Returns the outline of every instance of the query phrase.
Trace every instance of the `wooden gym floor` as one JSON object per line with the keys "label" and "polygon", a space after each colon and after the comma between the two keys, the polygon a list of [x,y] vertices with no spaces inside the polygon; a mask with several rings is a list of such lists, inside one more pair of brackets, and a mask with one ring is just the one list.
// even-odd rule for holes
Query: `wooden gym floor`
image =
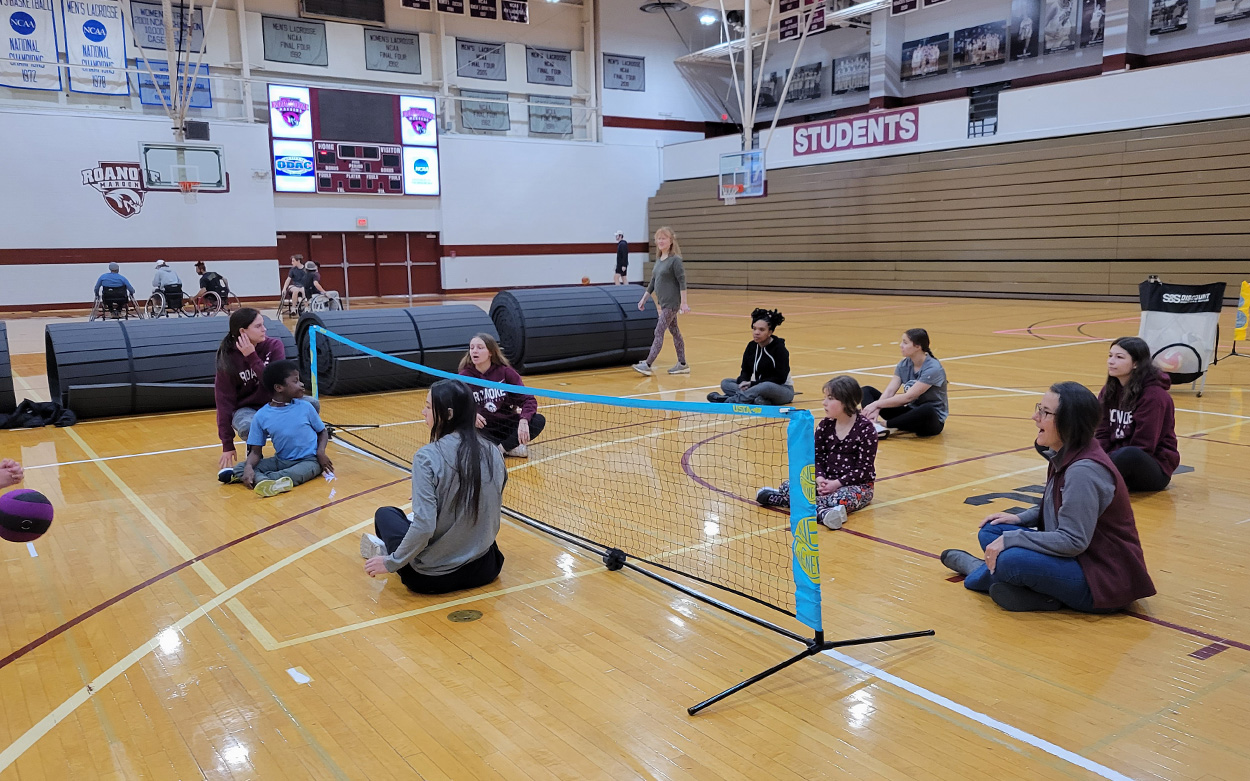
{"label": "wooden gym floor", "polygon": [[[934,628],[935,638],[857,647],[803,662],[692,719],[684,708],[796,652],[796,644],[627,571],[610,573],[593,557],[505,519],[499,540],[508,562],[497,584],[444,598],[409,595],[395,578],[372,580],[363,574],[356,541],[378,505],[408,502],[406,475],[336,445],[330,449],[338,477],[268,501],[214,481],[217,452],[213,411],[84,422],[72,428],[0,432],[0,455],[22,460],[28,486],[46,493],[58,508],[53,529],[33,546],[5,544],[0,579],[4,645],[0,650],[0,779],[346,778],[507,779],[1117,778],[1244,779],[1250,776],[1250,623],[1248,435],[1250,363],[1234,357],[1212,369],[1203,399],[1185,387],[1174,391],[1184,471],[1166,491],[1133,499],[1148,563],[1160,593],[1121,615],[1008,614],[952,581],[935,557],[944,547],[974,547],[977,522],[985,513],[1026,503],[1045,479],[1029,416],[1041,390],[1059,379],[1101,385],[1107,338],[1137,332],[1133,305],[693,290],[693,313],[682,318],[693,372],[644,378],[625,368],[534,376],[530,384],[563,390],[697,400],[737,368],[753,305],[780,305],[802,405],[816,408],[822,381],[839,372],[884,386],[904,328],[926,326],[951,380],[952,414],[945,433],[935,439],[891,438],[880,447],[876,501],[839,532],[820,531],[825,627],[832,638]],[[42,355],[15,355],[19,393],[42,396]],[[509,492],[544,480],[541,439],[529,464],[513,471]],[[382,397],[327,400],[335,415],[366,414]],[[43,341],[22,336],[26,321],[12,320],[15,352],[39,352]],[[686,480],[676,460],[658,456],[649,467]],[[457,610],[482,611],[474,623],[448,621]],[[548,491],[578,491],[548,479]],[[673,363],[671,343],[657,365]]]}

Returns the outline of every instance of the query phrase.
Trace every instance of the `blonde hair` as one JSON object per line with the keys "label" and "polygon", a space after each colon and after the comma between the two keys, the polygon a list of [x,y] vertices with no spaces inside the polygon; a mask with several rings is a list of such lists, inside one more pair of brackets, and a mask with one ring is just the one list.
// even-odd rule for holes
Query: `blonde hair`
{"label": "blonde hair", "polygon": [[[487,349],[492,365],[512,366],[503,354],[495,338],[489,334],[485,333],[479,333],[474,335],[470,340],[475,339],[481,339]],[[458,371],[461,371],[474,364],[468,351],[466,351],[458,366]]]}
{"label": "blonde hair", "polygon": [[[666,226],[659,227],[655,234],[657,238],[662,233],[667,235],[670,241],[670,247],[667,256],[681,256],[681,250],[675,233],[670,227]],[[659,251],[657,247],[657,257],[659,257]]]}

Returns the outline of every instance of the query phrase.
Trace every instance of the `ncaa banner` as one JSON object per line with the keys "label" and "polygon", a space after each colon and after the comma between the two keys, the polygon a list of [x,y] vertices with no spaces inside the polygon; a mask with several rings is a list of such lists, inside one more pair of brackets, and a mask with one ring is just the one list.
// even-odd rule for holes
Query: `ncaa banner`
{"label": "ncaa banner", "polygon": [[815,508],[814,422],[812,414],[808,410],[792,409],[789,414],[787,429],[788,475],[790,482],[790,518],[793,556],[792,567],[795,586],[796,618],[816,632],[823,631],[822,620],[818,536]]}
{"label": "ncaa banner", "polygon": [[62,85],[57,52],[54,0],[0,0],[0,15],[7,24],[4,29],[6,42],[0,50],[0,85],[15,88],[59,91]]}
{"label": "ncaa banner", "polygon": [[1250,321],[1250,282],[1242,281],[1240,291],[1240,296],[1236,314],[1235,327],[1233,337],[1234,341],[1243,341],[1247,340],[1248,321]]}
{"label": "ncaa banner", "polygon": [[62,0],[62,13],[67,57],[71,66],[69,80],[71,91],[97,94],[130,95],[130,87],[126,72],[126,38],[121,4],[115,0]]}

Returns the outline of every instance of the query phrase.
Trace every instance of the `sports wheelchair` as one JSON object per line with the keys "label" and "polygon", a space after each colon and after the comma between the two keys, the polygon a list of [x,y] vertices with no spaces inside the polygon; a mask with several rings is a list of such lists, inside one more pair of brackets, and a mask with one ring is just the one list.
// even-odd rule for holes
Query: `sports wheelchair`
{"label": "sports wheelchair", "polygon": [[207,291],[197,303],[200,313],[206,316],[211,316],[221,313],[228,315],[242,307],[242,303],[238,296],[232,293],[227,285],[223,291],[211,289]]}
{"label": "sports wheelchair", "polygon": [[145,307],[146,318],[166,317],[172,315],[184,317],[194,317],[200,314],[199,307],[191,297],[184,295],[181,284],[171,284],[153,292],[147,301]]}
{"label": "sports wheelchair", "polygon": [[103,287],[94,302],[89,317],[89,321],[116,319],[142,318],[142,314],[134,297],[126,287]]}

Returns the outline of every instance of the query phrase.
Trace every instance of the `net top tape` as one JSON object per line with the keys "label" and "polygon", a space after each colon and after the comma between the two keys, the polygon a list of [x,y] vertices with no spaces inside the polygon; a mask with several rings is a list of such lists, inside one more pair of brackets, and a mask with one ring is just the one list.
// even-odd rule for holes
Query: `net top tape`
{"label": "net top tape", "polygon": [[[514,393],[574,402],[593,403],[619,407],[682,412],[693,412],[783,419],[812,414],[807,409],[759,405],[713,404],[706,402],[688,402],[634,399],[618,397],[572,393],[531,386],[517,386],[478,379],[443,371],[404,360],[367,347],[320,326],[314,325],[309,330],[315,335],[322,334],[366,354],[439,378],[469,381],[475,386],[494,388]],[[316,338],[310,340],[310,350],[316,350]]]}

